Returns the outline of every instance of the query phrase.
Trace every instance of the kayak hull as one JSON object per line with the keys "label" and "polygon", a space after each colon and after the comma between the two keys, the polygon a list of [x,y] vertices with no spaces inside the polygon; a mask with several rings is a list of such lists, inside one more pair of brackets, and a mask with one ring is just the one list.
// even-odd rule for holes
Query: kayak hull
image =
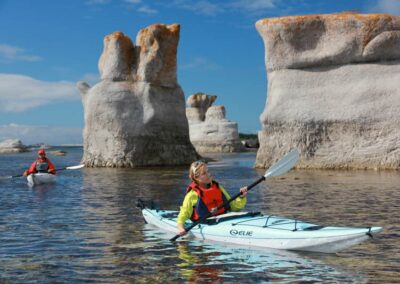
{"label": "kayak hull", "polygon": [[46,173],[34,173],[36,174],[31,174],[27,176],[28,185],[31,187],[36,186],[34,185],[46,184],[55,182],[56,177],[57,176],[52,174]]}
{"label": "kayak hull", "polygon": [[[383,227],[362,227],[358,228],[350,227],[338,227],[322,226],[300,221],[277,216],[268,215],[264,215],[260,213],[242,212],[238,214],[230,213],[211,218],[210,224],[200,224],[191,229],[188,235],[205,240],[248,246],[277,249],[318,252],[327,253],[335,253],[351,247],[360,243],[370,238],[381,231]],[[177,233],[176,218],[178,212],[174,211],[158,210],[143,208],[142,213],[146,222],[165,231],[175,234]],[[191,225],[190,221],[185,225]]]}

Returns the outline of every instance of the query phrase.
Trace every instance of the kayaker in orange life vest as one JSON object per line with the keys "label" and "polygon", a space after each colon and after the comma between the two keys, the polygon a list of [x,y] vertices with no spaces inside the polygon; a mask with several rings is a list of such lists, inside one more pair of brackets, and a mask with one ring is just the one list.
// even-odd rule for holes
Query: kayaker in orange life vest
{"label": "kayaker in orange life vest", "polygon": [[[182,204],[177,220],[178,234],[182,235],[186,234],[184,224],[186,220],[190,219],[193,221],[197,221],[209,213],[213,209],[221,205],[225,202],[230,199],[230,195],[226,192],[224,188],[214,181],[208,171],[206,163],[202,161],[197,161],[192,163],[189,170],[189,177],[192,181],[186,191],[186,195]],[[247,187],[240,188],[241,195],[225,207],[218,210],[214,215],[214,216],[222,214],[228,211],[239,211],[246,205],[247,199],[246,197],[247,193]]]}
{"label": "kayaker in orange life vest", "polygon": [[39,149],[38,154],[38,159],[32,163],[28,170],[26,170],[22,175],[27,176],[34,173],[39,173],[39,172],[43,173],[47,173],[56,174],[56,170],[54,165],[46,156],[45,150],[43,149]]}

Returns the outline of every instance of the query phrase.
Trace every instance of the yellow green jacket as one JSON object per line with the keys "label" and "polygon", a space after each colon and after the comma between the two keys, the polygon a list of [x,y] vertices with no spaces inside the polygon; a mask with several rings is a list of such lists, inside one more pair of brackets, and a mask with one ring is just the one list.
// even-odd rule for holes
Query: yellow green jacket
{"label": "yellow green jacket", "polygon": [[[193,208],[196,204],[199,198],[197,194],[194,190],[190,190],[186,195],[183,202],[177,219],[177,223],[180,224],[184,224],[186,220],[190,219],[193,213]],[[230,202],[230,205],[231,211],[239,211],[244,208],[247,202],[247,198],[245,197],[241,197],[239,196],[234,200]],[[228,201],[231,197],[230,196],[222,186],[219,186]]]}

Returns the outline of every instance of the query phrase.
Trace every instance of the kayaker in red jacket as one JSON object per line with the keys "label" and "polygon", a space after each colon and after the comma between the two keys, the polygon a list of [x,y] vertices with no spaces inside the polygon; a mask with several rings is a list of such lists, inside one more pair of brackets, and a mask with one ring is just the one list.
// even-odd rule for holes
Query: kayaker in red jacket
{"label": "kayaker in red jacket", "polygon": [[22,175],[27,176],[34,173],[39,173],[39,172],[43,173],[47,173],[56,174],[56,170],[54,165],[46,156],[45,150],[41,148],[38,152],[38,159],[32,163],[28,170],[26,170]]}

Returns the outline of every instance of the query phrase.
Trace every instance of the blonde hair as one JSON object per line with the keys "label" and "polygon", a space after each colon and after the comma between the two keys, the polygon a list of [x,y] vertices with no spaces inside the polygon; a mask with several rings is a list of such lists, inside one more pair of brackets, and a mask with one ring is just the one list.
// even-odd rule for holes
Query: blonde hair
{"label": "blonde hair", "polygon": [[192,163],[189,170],[189,177],[192,181],[196,181],[196,177],[197,178],[200,176],[201,170],[207,164],[203,161],[196,161]]}

